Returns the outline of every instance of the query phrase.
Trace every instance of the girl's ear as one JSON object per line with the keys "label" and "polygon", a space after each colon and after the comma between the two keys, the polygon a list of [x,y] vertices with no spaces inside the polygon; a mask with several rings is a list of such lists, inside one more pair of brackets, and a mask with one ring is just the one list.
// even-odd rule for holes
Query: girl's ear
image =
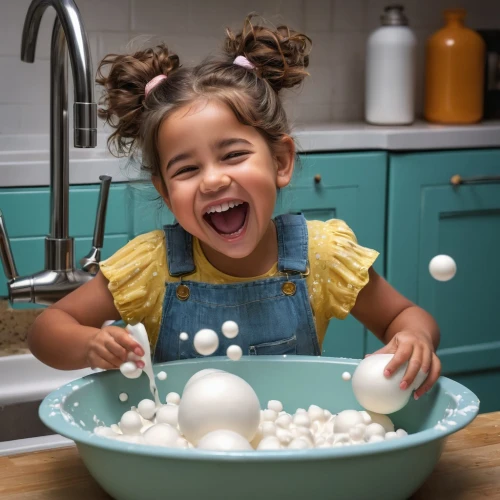
{"label": "girl's ear", "polygon": [[171,206],[170,201],[165,183],[161,174],[159,175],[152,175],[152,181],[155,188],[162,198],[169,209],[170,210],[171,210]]}
{"label": "girl's ear", "polygon": [[277,150],[275,156],[275,160],[277,165],[276,184],[278,188],[282,188],[286,186],[290,183],[294,171],[295,155],[295,144],[291,136],[285,135],[281,140],[279,145],[277,145]]}

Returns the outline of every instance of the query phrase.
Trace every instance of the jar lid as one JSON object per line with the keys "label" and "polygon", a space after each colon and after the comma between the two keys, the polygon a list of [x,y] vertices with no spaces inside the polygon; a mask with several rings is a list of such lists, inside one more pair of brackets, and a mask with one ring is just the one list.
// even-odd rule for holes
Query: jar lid
{"label": "jar lid", "polygon": [[405,26],[409,24],[408,18],[406,16],[404,12],[404,6],[399,4],[394,4],[384,7],[384,13],[381,17],[381,24],[385,26]]}

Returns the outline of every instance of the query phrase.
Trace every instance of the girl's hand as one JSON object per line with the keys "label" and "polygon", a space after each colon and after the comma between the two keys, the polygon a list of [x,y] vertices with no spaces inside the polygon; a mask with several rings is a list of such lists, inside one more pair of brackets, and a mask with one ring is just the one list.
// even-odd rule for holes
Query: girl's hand
{"label": "girl's hand", "polygon": [[122,328],[114,326],[106,326],[99,330],[90,340],[87,345],[86,359],[91,368],[112,369],[118,369],[122,363],[130,360],[134,360],[139,368],[144,368],[144,362],[137,359],[145,355],[142,348],[126,330]]}
{"label": "girl's hand", "polygon": [[405,330],[396,334],[387,345],[373,354],[381,354],[394,353],[394,357],[387,365],[384,372],[385,377],[391,377],[398,368],[408,361],[408,366],[404,376],[399,387],[403,390],[407,389],[413,382],[420,369],[428,375],[426,379],[414,394],[414,398],[417,399],[430,390],[439,377],[441,370],[441,364],[439,359],[435,353],[431,338],[426,335],[418,334],[409,330]]}

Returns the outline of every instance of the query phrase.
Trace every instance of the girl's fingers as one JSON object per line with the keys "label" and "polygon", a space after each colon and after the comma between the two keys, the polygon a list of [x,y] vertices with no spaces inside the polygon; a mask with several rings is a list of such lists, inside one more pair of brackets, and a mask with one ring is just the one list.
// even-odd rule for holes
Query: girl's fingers
{"label": "girl's fingers", "polygon": [[432,362],[429,374],[427,378],[418,390],[414,394],[414,398],[417,399],[430,390],[435,383],[438,379],[441,373],[441,363],[439,359],[434,352],[432,355]]}
{"label": "girl's fingers", "polygon": [[89,356],[90,367],[93,369],[100,368],[98,369],[103,369],[108,370],[115,369],[117,368],[110,363],[96,354],[93,354]]}
{"label": "girl's fingers", "polygon": [[95,354],[100,357],[108,363],[114,368],[119,368],[123,361],[112,353],[113,352],[108,351],[105,346],[101,345],[97,345],[95,349]]}
{"label": "girl's fingers", "polygon": [[401,343],[398,347],[392,359],[386,366],[384,372],[384,376],[388,377],[392,376],[395,371],[411,358],[413,351],[413,344],[409,343]]}
{"label": "girl's fingers", "polygon": [[123,347],[128,352],[132,352],[139,356],[144,356],[144,352],[142,348],[134,338],[129,334],[124,329],[116,327],[107,327],[106,330],[114,339],[117,343]]}
{"label": "girl's fingers", "polygon": [[110,336],[105,340],[104,345],[108,351],[118,358],[123,362],[127,361],[127,350],[117,342],[114,338]]}
{"label": "girl's fingers", "polygon": [[423,353],[423,349],[418,346],[414,346],[412,354],[409,360],[407,368],[399,387],[403,390],[406,390],[413,382],[420,370],[422,365]]}

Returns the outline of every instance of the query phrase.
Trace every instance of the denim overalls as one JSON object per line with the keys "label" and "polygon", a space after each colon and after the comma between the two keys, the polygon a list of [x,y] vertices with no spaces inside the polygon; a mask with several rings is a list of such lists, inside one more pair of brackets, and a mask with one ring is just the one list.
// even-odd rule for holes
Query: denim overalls
{"label": "denim overalls", "polygon": [[[280,276],[233,284],[212,284],[185,280],[184,277],[195,271],[192,246],[192,236],[177,224],[165,226],[169,275],[181,277],[181,281],[166,284],[160,333],[154,351],[154,362],[159,362],[204,356],[197,353],[193,345],[193,338],[197,331],[203,328],[213,329],[219,335],[219,347],[213,356],[225,356],[229,345],[236,344],[241,347],[244,355],[282,355],[287,354],[320,355],[320,351],[305,277],[308,271],[308,238],[306,220],[302,215],[286,215],[275,217],[278,243],[278,266]],[[233,339],[223,337],[220,326],[227,320],[234,320],[239,325],[239,335]],[[183,342],[179,337],[181,332],[187,332],[190,338]]]}

